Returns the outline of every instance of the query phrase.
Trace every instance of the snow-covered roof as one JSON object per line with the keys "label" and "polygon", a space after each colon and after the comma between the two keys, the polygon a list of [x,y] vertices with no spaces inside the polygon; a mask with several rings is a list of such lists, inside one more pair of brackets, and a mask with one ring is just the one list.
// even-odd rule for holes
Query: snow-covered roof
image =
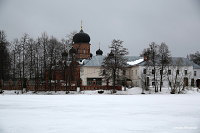
{"label": "snow-covered roof", "polygon": [[193,62],[193,65],[194,69],[200,69],[200,66],[196,64]]}
{"label": "snow-covered roof", "polygon": [[94,56],[90,59],[84,60],[83,66],[101,66],[104,58],[106,56],[102,56],[98,55],[100,56]]}
{"label": "snow-covered roof", "polygon": [[[81,62],[80,64],[82,64],[84,66],[101,66],[103,62],[103,60],[105,57],[106,56],[97,55],[99,56],[94,56],[90,59],[86,59]],[[186,58],[180,57],[172,57],[172,64],[174,65],[178,65],[176,64],[180,61],[179,60],[183,61],[181,63],[182,66],[193,66],[195,70],[196,69],[200,69],[200,66],[198,65]],[[144,66],[145,64],[145,62],[143,58],[138,56],[124,56],[126,57],[128,61],[127,62],[128,65],[132,66],[137,65]]]}
{"label": "snow-covered roof", "polygon": [[[191,61],[187,58],[181,57],[172,57],[172,65],[177,66],[175,65],[186,66],[193,66],[195,70],[196,69],[200,69],[200,66]],[[139,63],[139,65],[144,66],[145,65],[145,61],[141,63]]]}
{"label": "snow-covered roof", "polygon": [[[83,66],[101,66],[103,62],[103,59],[107,56],[103,56],[99,55],[98,56],[94,56],[90,59],[84,60]],[[142,58],[138,56],[126,56],[126,57],[128,61],[129,62],[133,62]]]}
{"label": "snow-covered roof", "polygon": [[142,58],[134,61],[128,61],[127,64],[132,66],[135,65],[136,65],[144,61],[144,59]]}

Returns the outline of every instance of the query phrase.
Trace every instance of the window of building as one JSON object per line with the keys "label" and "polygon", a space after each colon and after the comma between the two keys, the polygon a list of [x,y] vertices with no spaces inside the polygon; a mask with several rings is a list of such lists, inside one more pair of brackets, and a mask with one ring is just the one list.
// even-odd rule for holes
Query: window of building
{"label": "window of building", "polygon": [[147,77],[146,80],[145,84],[148,86],[149,86],[149,77]]}
{"label": "window of building", "polygon": [[84,50],[83,48],[83,54],[87,53],[86,52],[85,48]]}
{"label": "window of building", "polygon": [[152,70],[152,74],[155,74],[155,70],[153,68]]}
{"label": "window of building", "polygon": [[184,86],[188,86],[188,78],[186,76],[184,79]]}
{"label": "window of building", "polygon": [[161,82],[161,86],[163,86],[163,82]]}
{"label": "window of building", "polygon": [[126,75],[126,70],[123,70],[123,75]]}
{"label": "window of building", "polygon": [[105,69],[104,71],[103,69],[103,75],[107,74],[106,73]]}
{"label": "window of building", "polygon": [[169,81],[168,85],[169,83],[169,86],[171,86],[171,82]]}
{"label": "window of building", "polygon": [[135,84],[136,82],[136,86],[138,86],[138,82],[136,80]]}
{"label": "window of building", "polygon": [[168,70],[168,75],[171,75],[171,70]]}
{"label": "window of building", "polygon": [[143,69],[143,74],[146,74],[146,69]]}
{"label": "window of building", "polygon": [[152,86],[155,86],[155,82],[152,82]]}
{"label": "window of building", "polygon": [[135,74],[137,75],[137,70],[135,70]]}
{"label": "window of building", "polygon": [[194,76],[198,75],[197,74],[196,70],[195,72],[194,70]]}
{"label": "window of building", "polygon": [[160,75],[164,74],[163,73],[163,70],[160,70]]}
{"label": "window of building", "polygon": [[176,70],[176,74],[179,75],[179,70]]}
{"label": "window of building", "polygon": [[187,70],[183,71],[185,72],[185,75],[187,75]]}
{"label": "window of building", "polygon": [[194,87],[194,79],[191,79],[191,86]]}
{"label": "window of building", "polygon": [[102,85],[102,79],[100,78],[87,78],[87,85],[91,86]]}

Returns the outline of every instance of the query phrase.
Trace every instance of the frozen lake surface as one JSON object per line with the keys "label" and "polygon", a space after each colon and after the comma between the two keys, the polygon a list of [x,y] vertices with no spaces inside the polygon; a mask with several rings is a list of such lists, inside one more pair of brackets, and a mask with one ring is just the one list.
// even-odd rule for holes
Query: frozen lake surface
{"label": "frozen lake surface", "polygon": [[192,95],[188,94],[178,95],[172,95],[167,95],[0,95],[0,133],[200,133],[200,95]]}

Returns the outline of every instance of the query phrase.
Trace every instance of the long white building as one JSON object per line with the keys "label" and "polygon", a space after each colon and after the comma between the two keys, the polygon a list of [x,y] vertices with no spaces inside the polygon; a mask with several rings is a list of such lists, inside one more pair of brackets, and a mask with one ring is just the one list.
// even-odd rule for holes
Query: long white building
{"label": "long white building", "polygon": [[[173,57],[172,60],[172,64],[168,67],[165,69],[164,74],[162,85],[166,87],[173,83],[175,76],[177,80],[177,84],[184,84],[186,88],[187,87],[194,86],[199,86],[200,84],[200,66],[190,61],[186,58],[178,57]],[[155,85],[155,81],[153,79],[153,74],[154,72],[152,67],[147,67],[145,66],[145,62],[141,57],[135,56],[127,56],[128,62],[126,63],[130,66],[128,66],[125,73],[123,73],[127,80],[127,84],[131,86],[143,87],[144,81],[149,85],[147,86],[153,86]],[[80,69],[80,77],[82,80],[82,85],[106,85],[106,83],[101,75],[101,67],[104,57],[102,54],[98,54],[90,59],[84,60]],[[156,72],[156,77],[157,83],[159,83],[160,77],[160,72]]]}

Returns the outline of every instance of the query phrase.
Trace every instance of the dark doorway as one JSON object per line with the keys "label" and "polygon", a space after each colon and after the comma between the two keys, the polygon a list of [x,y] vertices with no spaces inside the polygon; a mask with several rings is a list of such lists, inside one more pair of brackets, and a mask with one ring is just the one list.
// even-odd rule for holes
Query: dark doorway
{"label": "dark doorway", "polygon": [[102,83],[102,78],[87,78],[87,85],[92,86],[100,85],[101,87]]}
{"label": "dark doorway", "polygon": [[195,84],[194,83],[194,79],[191,79],[191,85],[193,88]]}
{"label": "dark doorway", "polygon": [[184,86],[188,86],[188,78],[186,76],[184,79]]}
{"label": "dark doorway", "polygon": [[200,88],[200,79],[197,79],[196,82],[196,87]]}
{"label": "dark doorway", "polygon": [[146,85],[149,86],[149,77],[147,77],[146,80],[147,84],[146,82]]}

